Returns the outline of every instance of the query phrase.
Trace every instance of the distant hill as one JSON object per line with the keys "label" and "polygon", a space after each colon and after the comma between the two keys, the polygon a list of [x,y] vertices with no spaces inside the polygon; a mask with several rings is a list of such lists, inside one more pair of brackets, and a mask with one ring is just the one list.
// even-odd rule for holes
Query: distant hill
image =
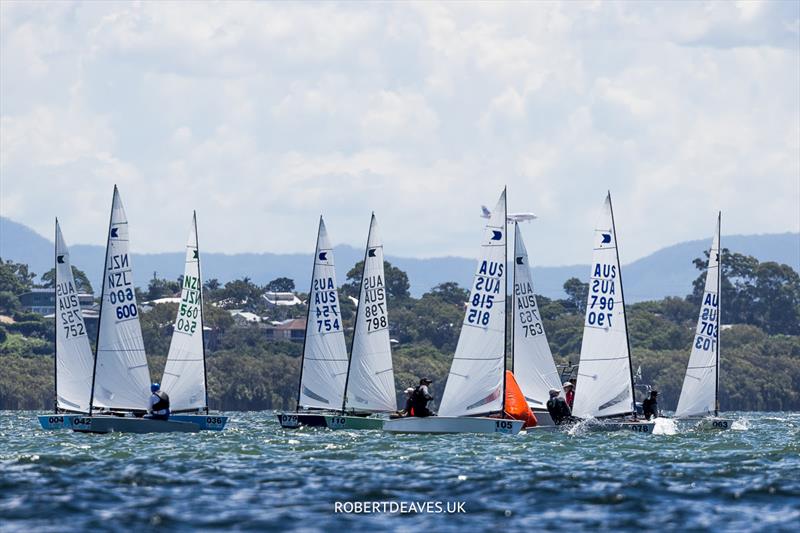
{"label": "distant hill", "polygon": [[[624,266],[625,296],[629,302],[658,299],[668,296],[685,296],[691,289],[691,284],[698,274],[691,262],[710,246],[710,239],[677,243]],[[221,283],[246,276],[261,285],[282,276],[295,280],[298,290],[305,291],[310,278],[311,254],[275,254],[271,253],[227,254],[206,252],[202,254],[204,279],[217,278]],[[440,282],[455,281],[466,288],[470,285],[475,266],[473,258],[447,257],[420,259],[399,257],[388,255],[387,260],[409,274],[412,295],[419,296]],[[52,268],[53,258],[52,242],[29,228],[4,217],[0,217],[0,258],[28,264],[32,271],[40,275]],[[790,265],[800,271],[800,233],[779,234],[723,236],[723,245],[733,251],[754,256],[761,261],[774,261]],[[173,279],[183,273],[183,253],[133,254],[136,284],[144,288],[155,271],[159,277]],[[537,292],[552,298],[563,297],[563,282],[571,277],[588,278],[588,264],[552,267],[534,267],[533,274]],[[86,272],[98,292],[104,256],[104,247],[95,245],[73,245],[70,250],[73,264]],[[363,251],[347,245],[334,247],[338,281],[343,283],[347,271],[363,257]]]}

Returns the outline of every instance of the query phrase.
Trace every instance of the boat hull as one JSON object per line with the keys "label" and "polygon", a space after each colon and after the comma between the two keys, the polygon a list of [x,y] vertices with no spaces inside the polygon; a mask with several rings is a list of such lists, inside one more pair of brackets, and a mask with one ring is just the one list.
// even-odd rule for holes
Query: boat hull
{"label": "boat hull", "polygon": [[42,429],[47,430],[54,430],[71,429],[75,420],[88,416],[84,414],[52,414],[50,415],[41,415],[37,416],[39,422]]}
{"label": "boat hull", "polygon": [[383,425],[383,430],[390,433],[442,434],[463,433],[490,433],[517,434],[521,431],[524,421],[483,417],[410,417],[386,420]]}
{"label": "boat hull", "polygon": [[73,431],[87,433],[112,433],[116,432],[125,433],[162,433],[175,432],[192,433],[200,431],[200,426],[194,423],[171,420],[158,420],[146,418],[121,417],[101,415],[99,416],[86,416],[73,421],[72,427]]}
{"label": "boat hull", "polygon": [[544,410],[532,409],[533,412],[537,420],[537,427],[548,426],[556,426],[552,419],[548,411]]}
{"label": "boat hull", "polygon": [[283,413],[279,413],[276,415],[282,428],[287,429],[296,429],[302,427],[312,427],[327,428],[328,426],[325,417],[327,415],[320,413],[312,413],[287,412]]}
{"label": "boat hull", "polygon": [[202,414],[175,414],[170,416],[169,421],[188,422],[198,425],[200,430],[213,431],[222,431],[225,427],[230,417],[211,414],[204,415]]}
{"label": "boat hull", "polygon": [[694,430],[701,430],[708,431],[719,430],[724,431],[732,429],[732,427],[734,420],[732,419],[717,417],[704,417],[706,418],[694,419],[690,418],[686,419],[678,419],[682,424],[691,426]]}
{"label": "boat hull", "polygon": [[[45,430],[50,430],[73,429],[74,426],[87,426],[89,422],[81,419],[90,418],[86,414],[53,414],[51,415],[40,415],[37,417],[41,427]],[[229,417],[216,415],[201,415],[179,414],[170,416],[170,421],[187,422],[197,425],[200,430],[215,431],[222,431],[228,422]]]}
{"label": "boat hull", "polygon": [[599,420],[586,425],[585,428],[590,431],[594,432],[605,431],[628,431],[645,434],[652,434],[655,426],[655,421],[623,421]]}
{"label": "boat hull", "polygon": [[328,429],[357,430],[381,430],[384,425],[385,419],[376,417],[364,417],[341,415],[326,415],[325,418]]}

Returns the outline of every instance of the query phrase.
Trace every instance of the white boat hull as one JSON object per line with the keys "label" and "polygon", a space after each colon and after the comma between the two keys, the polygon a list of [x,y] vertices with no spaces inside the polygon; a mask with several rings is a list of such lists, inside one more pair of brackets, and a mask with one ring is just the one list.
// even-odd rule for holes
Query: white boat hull
{"label": "white boat hull", "polygon": [[697,430],[719,430],[723,431],[732,429],[732,427],[734,420],[732,419],[717,417],[704,417],[706,418],[694,419],[690,418],[684,419],[678,419],[683,425],[688,425]]}
{"label": "white boat hull", "polygon": [[386,420],[383,425],[383,430],[390,433],[444,434],[461,433],[491,433],[518,434],[522,428],[524,422],[519,420],[504,419],[483,417],[440,417],[436,416],[423,418],[417,417],[410,417]]}
{"label": "white boat hull", "polygon": [[115,432],[130,433],[158,433],[177,432],[192,433],[200,431],[200,426],[194,423],[171,420],[159,420],[144,418],[105,416],[86,416],[79,419],[73,420],[72,429],[77,432],[98,433],[111,433]]}
{"label": "white boat hull", "polygon": [[537,420],[537,427],[548,426],[555,426],[555,425],[548,411],[542,410],[533,409],[533,412]]}
{"label": "white boat hull", "polygon": [[655,421],[624,421],[602,420],[597,420],[587,424],[583,427],[590,431],[629,431],[637,433],[652,434],[655,426]]}

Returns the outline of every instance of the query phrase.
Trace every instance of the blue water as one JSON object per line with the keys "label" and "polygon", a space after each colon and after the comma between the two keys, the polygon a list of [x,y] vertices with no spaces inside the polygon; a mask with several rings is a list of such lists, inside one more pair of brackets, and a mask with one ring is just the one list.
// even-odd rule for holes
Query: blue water
{"label": "blue water", "polygon": [[[570,531],[586,529],[687,529],[797,531],[800,526],[800,413],[738,413],[735,430],[724,432],[682,431],[672,435],[646,435],[627,433],[547,433],[513,436],[500,435],[394,436],[377,432],[337,432],[317,430],[282,431],[271,413],[232,413],[228,429],[220,433],[148,435],[93,435],[39,430],[34,413],[0,412],[0,531],[48,531],[128,529],[177,531],[231,528],[246,530],[350,530],[463,531],[492,529]],[[430,503],[434,510],[462,502],[464,513],[399,513],[337,514],[336,502],[357,502]]]}

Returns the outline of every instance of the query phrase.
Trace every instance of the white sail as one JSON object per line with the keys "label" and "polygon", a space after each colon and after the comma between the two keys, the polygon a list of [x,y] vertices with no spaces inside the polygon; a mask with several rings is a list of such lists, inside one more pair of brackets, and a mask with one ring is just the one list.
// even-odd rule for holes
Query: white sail
{"label": "white sail", "polygon": [[162,381],[161,388],[169,395],[172,411],[202,410],[207,408],[206,399],[205,359],[203,337],[202,283],[197,236],[196,213],[193,217],[186,248],[185,268],[182,286],[181,297]]}
{"label": "white sail", "polygon": [[610,193],[605,201],[602,217],[595,230],[593,254],[576,392],[573,414],[578,417],[603,417],[635,412],[631,372],[631,367],[619,262]]}
{"label": "white sail", "polygon": [[129,234],[127,218],[116,186],[113,198],[104,270],[103,287],[94,382],[93,408],[126,409],[148,409],[150,393],[150,375],[141,332],[129,251]]}
{"label": "white sail", "polygon": [[466,312],[454,357],[439,409],[439,416],[461,416],[478,415],[501,411],[504,403],[505,338],[506,318],[505,300],[506,296],[506,194],[504,190],[486,225],[481,250]]}
{"label": "white sail", "polygon": [[68,249],[64,241],[58,220],[56,220],[55,267],[55,304],[56,388],[56,404],[59,409],[78,412],[89,412],[92,376],[94,360],[78,298],[78,291],[74,279]]}
{"label": "white sail", "polygon": [[322,217],[320,217],[318,236],[311,285],[308,300],[308,315],[302,364],[298,407],[309,408],[340,409],[343,403],[348,361],[335,274],[334,255]]}
{"label": "white sail", "polygon": [[709,254],[705,285],[697,327],[681,393],[675,414],[677,418],[712,415],[717,414],[718,366],[718,335],[720,323],[720,302],[719,298],[720,272],[720,223],[719,218]]}
{"label": "white sail", "polygon": [[361,287],[357,312],[346,393],[345,410],[381,412],[397,411],[396,397],[388,323],[386,286],[384,270],[383,247],[378,233],[376,219],[373,213],[371,220],[365,256]]}
{"label": "white sail", "polygon": [[549,390],[554,388],[561,390],[560,378],[547,340],[534,292],[527,252],[518,223],[515,222],[514,284],[513,299],[514,310],[513,341],[513,369],[514,375],[530,407],[544,409],[549,398]]}

